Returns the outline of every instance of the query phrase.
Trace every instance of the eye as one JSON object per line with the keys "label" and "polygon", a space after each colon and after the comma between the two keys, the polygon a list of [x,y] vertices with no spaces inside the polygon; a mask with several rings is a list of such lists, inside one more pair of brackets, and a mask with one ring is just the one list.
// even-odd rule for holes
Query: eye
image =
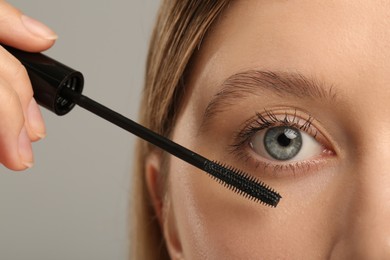
{"label": "eye", "polygon": [[255,169],[263,169],[262,173],[267,174],[272,172],[274,176],[286,177],[291,171],[295,177],[297,173],[303,174],[315,170],[324,165],[337,155],[333,148],[332,144],[318,127],[322,125],[310,115],[302,111],[279,108],[272,111],[265,109],[263,113],[256,113],[255,116],[245,122],[243,128],[235,134],[234,142],[230,145],[231,151],[239,161],[244,162]]}
{"label": "eye", "polygon": [[249,144],[251,148],[256,154],[265,159],[281,161],[295,161],[306,160],[319,155],[324,151],[324,147],[319,143],[310,135],[303,131],[294,127],[288,126],[276,126],[261,130],[260,130],[253,134],[249,141]]}

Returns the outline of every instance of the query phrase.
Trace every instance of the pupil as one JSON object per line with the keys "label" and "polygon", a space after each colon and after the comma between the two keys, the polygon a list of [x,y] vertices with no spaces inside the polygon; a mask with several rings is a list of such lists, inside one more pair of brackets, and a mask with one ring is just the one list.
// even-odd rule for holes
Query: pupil
{"label": "pupil", "polygon": [[280,135],[277,138],[278,143],[282,146],[285,147],[289,146],[291,142],[291,138],[290,140],[284,133]]}

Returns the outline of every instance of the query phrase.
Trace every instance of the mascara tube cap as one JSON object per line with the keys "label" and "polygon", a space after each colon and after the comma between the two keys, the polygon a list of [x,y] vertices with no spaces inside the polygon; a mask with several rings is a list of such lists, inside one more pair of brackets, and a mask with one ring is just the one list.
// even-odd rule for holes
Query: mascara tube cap
{"label": "mascara tube cap", "polygon": [[83,89],[84,81],[83,75],[79,72],[41,53],[31,53],[18,50],[7,46],[2,46],[20,61],[25,67],[29,76],[37,103],[58,115],[64,115],[71,111],[76,104],[60,95],[63,88],[71,88],[74,92],[82,94],[81,93]]}

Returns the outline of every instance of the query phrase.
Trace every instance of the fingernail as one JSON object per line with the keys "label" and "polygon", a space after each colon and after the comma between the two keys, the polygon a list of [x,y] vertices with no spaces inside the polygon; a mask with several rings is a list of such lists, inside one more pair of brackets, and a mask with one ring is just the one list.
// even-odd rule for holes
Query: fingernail
{"label": "fingernail", "polygon": [[26,130],[25,127],[23,127],[20,133],[18,143],[19,147],[19,154],[23,164],[28,168],[31,168],[33,165],[33,154],[31,142],[28,135]]}
{"label": "fingernail", "polygon": [[57,34],[48,27],[42,23],[32,18],[22,14],[21,19],[24,25],[27,29],[28,30],[35,35],[48,40],[54,40],[58,38]]}
{"label": "fingernail", "polygon": [[31,128],[31,129],[38,137],[42,139],[46,136],[46,130],[43,118],[40,110],[39,107],[34,98],[32,98],[28,106],[27,111],[27,115],[28,123]]}

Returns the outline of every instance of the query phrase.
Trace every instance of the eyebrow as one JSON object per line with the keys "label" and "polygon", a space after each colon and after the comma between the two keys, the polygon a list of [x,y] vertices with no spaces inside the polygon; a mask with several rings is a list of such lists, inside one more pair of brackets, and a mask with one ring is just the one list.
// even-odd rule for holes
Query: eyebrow
{"label": "eyebrow", "polygon": [[229,109],[238,101],[249,96],[273,93],[283,98],[307,99],[320,100],[335,100],[337,97],[333,90],[333,84],[327,84],[313,77],[308,77],[300,73],[283,72],[275,71],[250,70],[232,75],[223,82],[218,93],[216,93],[208,104],[205,110],[202,121],[201,128],[204,128],[216,115]]}

